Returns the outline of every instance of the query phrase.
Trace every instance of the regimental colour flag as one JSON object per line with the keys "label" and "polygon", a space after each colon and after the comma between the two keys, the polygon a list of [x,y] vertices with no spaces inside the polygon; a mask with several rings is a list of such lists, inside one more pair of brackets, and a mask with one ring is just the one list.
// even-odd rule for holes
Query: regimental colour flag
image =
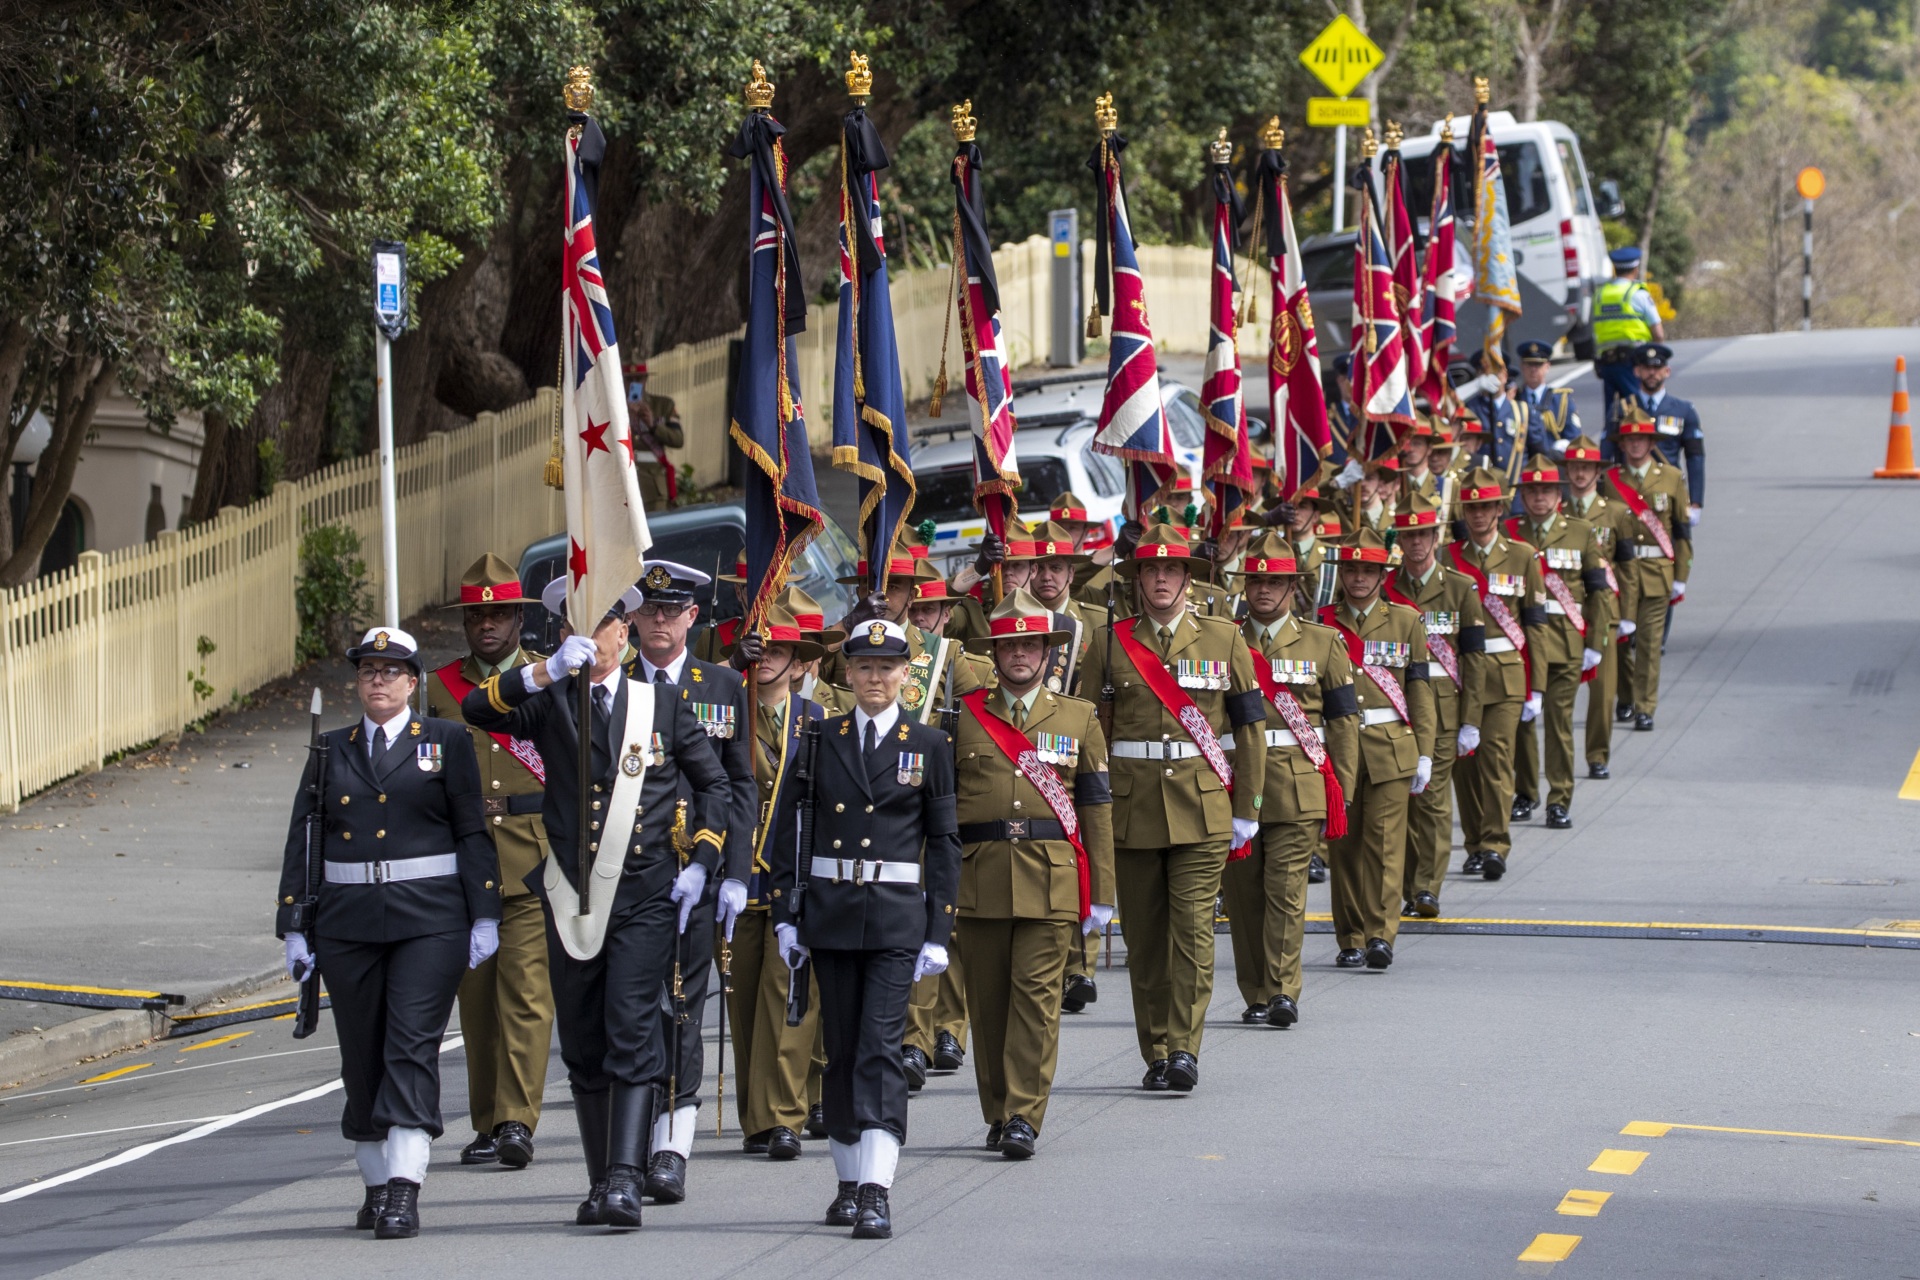
{"label": "regimental colour flag", "polygon": [[[1402,319],[1403,356],[1411,383],[1418,385],[1425,365],[1424,349],[1419,321],[1421,291],[1415,233],[1405,198],[1403,162],[1398,145],[1391,145],[1382,155],[1383,201],[1381,216],[1392,267],[1392,290],[1395,307]],[[1397,126],[1389,125],[1389,143],[1396,143],[1399,136]]]}
{"label": "regimental colour flag", "polygon": [[949,172],[955,191],[955,298],[965,361],[964,383],[973,440],[974,501],[994,535],[1004,541],[1010,517],[1015,513],[1021,480],[1016,453],[1011,371],[1003,336],[998,288],[985,215],[981,151],[973,139],[975,124],[968,101],[953,109],[953,124],[958,146]]}
{"label": "regimental colour flag", "polygon": [[607,143],[593,118],[573,111],[565,145],[567,213],[563,257],[563,375],[561,385],[563,487],[568,538],[568,622],[577,634],[591,635],[625,590],[638,579],[651,538],[638,486],[624,381],[611,308],[596,248],[594,214],[599,169]]}
{"label": "regimental colour flag", "polygon": [[[1125,513],[1136,521],[1161,502],[1179,468],[1161,396],[1156,359],[1141,275],[1126,206],[1121,158],[1127,140],[1108,128],[1087,163],[1098,177],[1096,220],[1096,315],[1090,317],[1089,337],[1097,337],[1098,316],[1111,319],[1108,376],[1092,449],[1127,460],[1129,475],[1125,499]],[[1106,111],[1111,109],[1111,98],[1104,95]]]}
{"label": "regimental colour flag", "polygon": [[1310,485],[1331,451],[1332,440],[1314,324],[1301,251],[1292,220],[1283,151],[1284,135],[1275,116],[1262,130],[1263,149],[1256,160],[1255,171],[1271,291],[1268,373],[1276,480],[1282,497],[1290,500],[1300,488]]}
{"label": "regimental colour flag", "polygon": [[1362,462],[1376,462],[1389,452],[1395,426],[1412,426],[1412,403],[1402,338],[1403,321],[1394,299],[1391,262],[1381,226],[1380,207],[1369,164],[1364,163],[1355,170],[1355,184],[1361,194],[1356,228],[1351,365],[1353,403],[1363,430],[1378,422],[1388,426],[1384,441],[1365,429],[1366,441],[1358,451]]}
{"label": "regimental colour flag", "polygon": [[1456,232],[1453,208],[1452,181],[1453,141],[1449,119],[1433,152],[1433,194],[1426,254],[1423,265],[1420,322],[1425,363],[1417,382],[1437,412],[1449,387],[1446,376],[1456,332]]}
{"label": "regimental colour flag", "polygon": [[864,108],[857,107],[843,118],[840,247],[840,294],[833,405],[833,465],[858,477],[860,510],[857,540],[861,557],[874,570],[868,589],[884,593],[893,542],[906,523],[917,493],[905,427],[906,409],[894,327],[877,173],[890,165],[886,151]]}
{"label": "regimental colour flag", "polygon": [[765,109],[750,112],[729,152],[750,161],[748,202],[751,248],[748,318],[736,385],[730,436],[747,458],[745,493],[747,575],[746,626],[756,628],[768,604],[784,585],[792,560],[824,524],[816,489],[804,412],[797,393],[798,362],[794,337],[805,325],[805,289],[800,275],[792,219],[785,196],[786,161],[780,140],[785,129]]}
{"label": "regimental colour flag", "polygon": [[1231,154],[1222,132],[1221,140],[1210,146],[1215,205],[1207,361],[1201,395],[1205,415],[1204,478],[1212,496],[1209,535],[1217,540],[1246,509],[1255,490],[1237,342],[1236,284],[1233,271],[1236,235],[1242,214],[1229,163]]}
{"label": "regimental colour flag", "polygon": [[1519,316],[1522,306],[1512,248],[1509,215],[1501,174],[1498,152],[1490,134],[1484,81],[1476,81],[1477,106],[1469,132],[1468,163],[1476,166],[1474,177],[1474,261],[1475,291],[1489,307],[1488,325],[1483,342],[1486,372],[1493,373],[1505,369],[1500,343],[1510,315]]}

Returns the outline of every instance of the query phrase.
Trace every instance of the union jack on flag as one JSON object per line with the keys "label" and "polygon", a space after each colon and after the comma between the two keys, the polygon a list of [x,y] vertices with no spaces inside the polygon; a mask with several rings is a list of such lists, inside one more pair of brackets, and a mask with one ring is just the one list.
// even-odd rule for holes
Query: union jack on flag
{"label": "union jack on flag", "polygon": [[1402,319],[1403,356],[1412,382],[1417,382],[1425,363],[1419,319],[1420,282],[1415,233],[1405,198],[1402,155],[1397,147],[1383,153],[1384,203],[1382,214],[1383,227],[1387,234],[1392,270],[1392,286],[1394,305]]}
{"label": "union jack on flag", "polygon": [[1214,164],[1215,208],[1208,350],[1201,396],[1205,409],[1204,478],[1212,494],[1209,534],[1217,539],[1247,507],[1255,489],[1237,344],[1236,284],[1233,272],[1234,237],[1241,216],[1228,164]]}
{"label": "union jack on flag", "polygon": [[651,537],[638,487],[623,377],[612,313],[595,247],[594,198],[605,139],[594,120],[579,115],[564,145],[568,212],[563,251],[564,339],[565,376],[562,381],[562,456],[568,537],[569,621],[576,633],[590,635],[626,589],[637,580]]}
{"label": "union jack on flag", "polygon": [[[1391,260],[1381,229],[1378,205],[1370,175],[1364,165],[1360,171],[1360,209],[1356,237],[1351,365],[1353,403],[1363,424],[1379,421],[1412,426],[1413,410],[1402,338],[1403,318],[1394,301]],[[1376,461],[1382,454],[1373,452],[1374,440],[1366,441],[1362,462]]]}
{"label": "union jack on flag", "polygon": [[1443,128],[1440,143],[1434,150],[1433,197],[1426,254],[1423,266],[1420,325],[1425,362],[1419,386],[1437,411],[1448,388],[1446,374],[1456,333],[1456,298],[1457,278],[1454,269],[1456,241],[1452,191],[1452,138],[1450,128]]}
{"label": "union jack on flag", "polygon": [[973,438],[974,501],[995,536],[1005,541],[1008,523],[1016,510],[1021,478],[1018,466],[1010,366],[1003,336],[997,280],[985,218],[981,152],[976,142],[959,142],[950,173],[955,191],[960,250],[954,269],[962,274],[956,294],[965,359],[964,383]]}
{"label": "union jack on flag", "polygon": [[1132,519],[1143,519],[1172,483],[1178,470],[1170,426],[1165,415],[1139,265],[1127,211],[1119,156],[1126,143],[1117,133],[1105,136],[1088,164],[1099,177],[1095,278],[1100,313],[1111,317],[1108,378],[1092,449],[1127,460],[1129,478],[1124,508]]}
{"label": "union jack on flag", "polygon": [[1304,270],[1304,261],[1292,220],[1286,181],[1286,162],[1279,145],[1283,139],[1276,116],[1262,134],[1269,145],[1256,160],[1271,290],[1271,321],[1269,339],[1268,373],[1276,478],[1282,497],[1291,499],[1299,489],[1311,483],[1324,460],[1330,456],[1332,441],[1313,317]]}

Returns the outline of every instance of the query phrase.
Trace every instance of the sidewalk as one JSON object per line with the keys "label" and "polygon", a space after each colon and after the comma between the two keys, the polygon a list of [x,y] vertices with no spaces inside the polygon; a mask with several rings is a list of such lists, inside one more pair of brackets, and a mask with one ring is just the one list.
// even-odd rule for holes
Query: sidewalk
{"label": "sidewalk", "polygon": [[[222,714],[207,729],[64,783],[0,820],[0,901],[5,903],[0,979],[179,992],[193,1005],[246,993],[281,978],[282,947],[273,935],[273,903],[294,795],[305,762],[311,691],[320,686],[325,700],[323,727],[340,726],[358,715],[351,672],[343,660],[320,663],[256,692],[247,707]],[[0,1001],[0,1088],[139,1041],[159,1031],[159,1020],[139,1010],[110,1012],[41,1003]],[[435,610],[408,623],[431,668],[465,651],[457,616]]]}

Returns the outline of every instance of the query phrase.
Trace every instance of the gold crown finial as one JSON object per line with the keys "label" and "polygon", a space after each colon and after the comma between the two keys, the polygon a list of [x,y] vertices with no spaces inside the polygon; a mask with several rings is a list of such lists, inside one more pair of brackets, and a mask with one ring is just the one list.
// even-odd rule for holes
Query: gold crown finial
{"label": "gold crown finial", "polygon": [[1475,103],[1480,106],[1486,106],[1490,99],[1490,85],[1488,79],[1483,76],[1475,76],[1473,80]]}
{"label": "gold crown finial", "polygon": [[750,80],[743,91],[746,104],[751,110],[764,111],[771,108],[775,90],[774,84],[767,79],[762,63],[757,59],[753,61]]}
{"label": "gold crown finial", "polygon": [[1452,116],[1450,111],[1444,119],[1439,137],[1443,143],[1451,144],[1455,140],[1452,128]]}
{"label": "gold crown finial", "polygon": [[591,112],[594,95],[591,70],[583,65],[575,65],[569,69],[563,92],[564,101],[568,110],[583,113]]}
{"label": "gold crown finial", "polygon": [[1095,104],[1095,113],[1097,125],[1103,134],[1115,132],[1118,126],[1118,114],[1111,91],[1098,95]]}
{"label": "gold crown finial", "polygon": [[974,141],[977,125],[977,121],[971,113],[971,99],[952,106],[951,112],[950,125],[956,143],[969,143]]}
{"label": "gold crown finial", "polygon": [[1379,147],[1372,128],[1368,126],[1364,133],[1361,150],[1362,160],[1372,160],[1377,154]]}
{"label": "gold crown finial", "polygon": [[1227,164],[1231,162],[1234,147],[1228,139],[1228,132],[1225,127],[1221,127],[1215,140],[1209,144],[1208,148],[1211,160],[1215,164]]}
{"label": "gold crown finial", "polygon": [[1385,132],[1385,147],[1390,150],[1396,150],[1401,146],[1404,136],[1402,128],[1398,122],[1390,120],[1386,123]]}
{"label": "gold crown finial", "polygon": [[849,67],[844,76],[844,81],[847,93],[863,105],[872,92],[872,77],[867,58],[855,52],[849,52]]}
{"label": "gold crown finial", "polygon": [[1279,116],[1273,115],[1262,127],[1259,134],[1259,139],[1264,149],[1279,150],[1284,146],[1285,133],[1281,126]]}

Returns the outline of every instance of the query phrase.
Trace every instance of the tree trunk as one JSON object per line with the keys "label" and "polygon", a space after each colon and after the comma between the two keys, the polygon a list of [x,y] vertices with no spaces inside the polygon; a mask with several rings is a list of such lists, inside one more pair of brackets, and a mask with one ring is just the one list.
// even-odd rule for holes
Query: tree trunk
{"label": "tree trunk", "polygon": [[1663,117],[1654,150],[1652,171],[1648,195],[1643,213],[1639,246],[1641,254],[1643,277],[1650,275],[1652,237],[1666,174],[1667,160],[1666,148],[1671,128],[1671,121]]}
{"label": "tree trunk", "polygon": [[51,441],[36,470],[36,481],[20,543],[0,569],[0,586],[20,586],[37,576],[40,558],[58,523],[69,496],[75,472],[98,404],[116,368],[115,362],[86,353],[68,355],[58,378]]}
{"label": "tree trunk", "polygon": [[203,415],[203,438],[196,470],[195,483],[184,522],[189,526],[206,521],[221,505],[221,488],[224,478],[227,441],[231,428],[225,412],[210,410]]}
{"label": "tree trunk", "polygon": [[1516,6],[1516,55],[1521,71],[1521,87],[1518,105],[1520,119],[1527,122],[1537,121],[1541,104],[1545,61],[1554,41],[1565,0],[1549,0],[1548,10],[1538,38],[1534,36],[1531,24],[1524,8]]}

